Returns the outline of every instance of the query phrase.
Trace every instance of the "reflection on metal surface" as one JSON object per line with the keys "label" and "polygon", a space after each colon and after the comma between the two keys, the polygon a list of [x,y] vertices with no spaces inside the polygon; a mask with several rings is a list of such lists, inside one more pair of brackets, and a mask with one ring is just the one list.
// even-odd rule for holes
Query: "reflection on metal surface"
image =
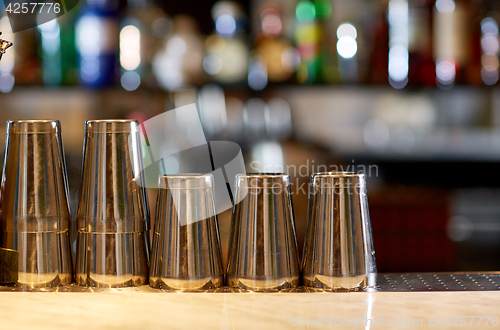
{"label": "reflection on metal surface", "polygon": [[223,286],[223,272],[218,228],[215,205],[214,180],[212,174],[183,174],[179,175],[164,175],[159,178],[159,190],[157,200],[152,252],[150,278],[150,286],[158,289],[188,291],[202,291],[211,290]]}
{"label": "reflection on metal surface", "polygon": [[18,279],[18,260],[19,256],[18,251],[4,248],[0,248],[0,285],[11,284],[16,283]]}
{"label": "reflection on metal surface", "polygon": [[139,123],[134,120],[98,120],[86,122],[80,198],[77,219],[78,225],[76,271],[76,284],[100,287],[122,287],[142,285],[148,283],[148,268],[149,252],[148,248],[149,210],[144,177],[140,176],[140,170],[144,168],[139,136]]}
{"label": "reflection on metal surface", "polygon": [[[488,273],[394,273],[378,274],[376,288],[363,289],[351,294],[356,294],[366,292],[442,292],[446,291],[450,292],[457,291],[467,292],[468,291],[500,291],[500,272],[492,272]],[[32,288],[17,284],[9,286],[0,286],[0,292],[82,292],[97,293],[102,292],[106,293],[123,292],[163,292],[174,293],[179,291],[156,289],[152,288],[148,285],[143,285],[138,287],[122,288],[97,288],[80,286],[73,284],[49,288]],[[215,293],[248,293],[252,291],[235,288],[222,287],[212,291]],[[286,293],[316,293],[322,291],[317,289],[313,290],[306,288],[300,286],[289,290],[285,290]],[[329,290],[325,290],[326,293],[337,294]],[[371,314],[369,309],[367,315]],[[368,301],[370,307],[370,297]],[[377,296],[370,295],[372,298]]]}
{"label": "reflection on metal surface", "polygon": [[299,283],[299,268],[289,176],[285,174],[241,174],[236,177],[236,200],[240,200],[240,196],[245,196],[234,208],[231,229],[227,270],[227,283],[229,287],[244,289],[252,291],[275,291],[297,287]]}
{"label": "reflection on metal surface", "polygon": [[7,122],[6,148],[0,202],[0,246],[19,251],[18,282],[29,287],[49,287],[69,284],[72,280],[72,270],[69,239],[70,213],[68,201],[68,187],[64,154],[61,137],[61,129],[59,121],[51,120],[21,120]]}
{"label": "reflection on metal surface", "polygon": [[308,218],[308,226],[304,251],[303,266],[303,274],[304,286],[312,288],[338,290],[356,290],[362,288],[375,286],[376,274],[376,268],[366,192],[366,183],[364,174],[358,174],[342,172],[315,173],[311,179]]}

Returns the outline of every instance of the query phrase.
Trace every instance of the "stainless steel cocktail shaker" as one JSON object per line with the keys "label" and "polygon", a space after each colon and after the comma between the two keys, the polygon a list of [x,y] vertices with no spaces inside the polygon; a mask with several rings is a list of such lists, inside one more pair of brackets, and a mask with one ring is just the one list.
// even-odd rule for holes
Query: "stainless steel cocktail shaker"
{"label": "stainless steel cocktail shaker", "polygon": [[149,210],[145,179],[143,175],[143,159],[139,136],[140,125],[136,120],[90,120],[86,122],[80,196],[77,218],[77,230],[76,284],[100,287],[119,287],[136,286],[148,283],[149,239]]}

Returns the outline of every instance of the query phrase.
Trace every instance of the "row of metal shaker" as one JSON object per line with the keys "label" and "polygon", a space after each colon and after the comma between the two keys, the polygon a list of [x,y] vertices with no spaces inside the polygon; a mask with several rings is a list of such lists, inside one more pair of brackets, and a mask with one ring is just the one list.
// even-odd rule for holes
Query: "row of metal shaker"
{"label": "row of metal shaker", "polygon": [[376,286],[376,269],[367,200],[365,175],[342,172],[317,173],[311,176],[306,238],[301,263],[296,240],[290,177],[283,173],[236,174],[227,265],[223,268],[217,219],[215,184],[212,174],[168,174],[159,176],[152,243],[149,237],[150,217],[147,197],[139,123],[134,120],[86,120],[77,222],[76,262],[73,268],[70,244],[71,217],[68,199],[68,186],[60,123],[56,120],[19,120],[8,122],[4,166],[0,194],[0,284],[13,283],[30,287],[50,287],[72,284],[94,287],[125,287],[149,284],[152,288],[180,291],[215,291],[224,286],[240,290],[262,292],[289,290],[301,285],[316,290],[354,290]]}

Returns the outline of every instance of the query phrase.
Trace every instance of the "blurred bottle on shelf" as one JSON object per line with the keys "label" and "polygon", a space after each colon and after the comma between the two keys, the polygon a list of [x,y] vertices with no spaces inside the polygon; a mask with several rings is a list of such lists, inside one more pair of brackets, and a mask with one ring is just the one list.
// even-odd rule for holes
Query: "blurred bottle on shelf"
{"label": "blurred bottle on shelf", "polygon": [[435,65],[433,56],[432,33],[432,14],[435,0],[409,0],[409,17],[408,22],[409,28],[408,43],[409,65],[408,77],[409,85],[432,86],[436,84]]}
{"label": "blurred bottle on shelf", "polygon": [[[13,72],[15,66],[16,48],[12,48],[9,52],[9,56],[2,56],[2,60],[0,62],[0,92],[5,93],[9,93],[14,86],[15,80]],[[13,34],[11,28],[8,18],[4,13],[0,17],[0,31],[2,34],[1,38],[17,44],[14,32]]]}
{"label": "blurred bottle on shelf", "polygon": [[388,68],[389,82],[393,87],[398,89],[405,87],[408,82],[409,68],[409,6],[407,0],[390,0],[388,6],[388,13],[387,13],[389,28],[389,49]]}
{"label": "blurred bottle on shelf", "polygon": [[481,78],[485,85],[495,85],[499,79],[499,63],[500,45],[498,20],[500,20],[500,6],[497,1],[486,0],[481,3],[483,3],[481,17],[482,19],[480,24],[481,30],[480,44],[481,46]]}
{"label": "blurred bottle on shelf", "polygon": [[369,53],[369,57],[367,61],[367,68],[366,81],[370,84],[387,84],[389,53],[389,26],[387,18],[387,8],[383,3],[378,3],[372,11],[372,23],[370,31],[368,32],[367,39],[372,41],[372,46]]}
{"label": "blurred bottle on shelf", "polygon": [[121,23],[121,27],[119,39],[121,74],[120,82],[123,88],[130,91],[136,89],[142,84],[148,87],[154,87],[157,85],[152,67],[153,57],[163,44],[165,39],[172,30],[172,22],[163,10],[149,0],[128,0],[126,11]]}
{"label": "blurred bottle on shelf", "polygon": [[215,33],[209,36],[205,43],[205,57],[203,63],[203,68],[215,81],[226,84],[233,84],[242,83],[247,77],[249,57],[249,50],[243,38],[243,25],[246,19],[241,8],[238,3],[231,1],[219,1],[212,7],[212,14],[215,24]]}
{"label": "blurred bottle on shelf", "polygon": [[469,61],[464,71],[463,80],[459,83],[466,84],[475,85],[477,86],[484,85],[481,75],[481,70],[482,66],[481,59],[482,55],[481,38],[482,37],[481,22],[486,16],[486,14],[482,13],[486,7],[480,2],[475,2],[474,0],[470,0],[466,4],[470,19],[467,27],[470,31],[469,52]]}
{"label": "blurred bottle on shelf", "polygon": [[374,46],[371,39],[364,37],[366,33],[372,30],[373,21],[373,17],[377,12],[377,7],[375,2],[363,0],[354,0],[346,2],[339,0],[333,1],[333,9],[332,18],[328,26],[328,33],[335,41],[335,48],[331,50],[337,60],[338,74],[341,83],[346,84],[352,84],[365,83],[368,76],[368,72],[369,54]]}
{"label": "blurred bottle on shelf", "polygon": [[483,82],[487,85],[493,85],[497,83],[499,79],[499,30],[497,21],[491,17],[487,17],[481,21],[481,28],[482,32],[481,41],[482,54],[481,59],[482,66],[481,71],[481,75]]}
{"label": "blurred bottle on shelf", "polygon": [[322,36],[321,27],[317,19],[315,3],[310,0],[302,0],[297,3],[295,12],[296,20],[295,40],[300,54],[300,65],[297,74],[297,80],[302,84],[311,84],[319,81],[318,72],[320,72],[319,63],[320,44]]}
{"label": "blurred bottle on shelf", "polygon": [[[290,81],[300,61],[300,55],[297,49],[293,47],[291,43],[283,35],[285,28],[280,5],[276,3],[270,2],[263,5],[260,12],[260,22],[261,28],[255,39],[256,51],[256,57],[263,67],[266,75],[269,82],[276,83],[281,83]],[[252,88],[251,74],[252,76],[252,66],[250,66],[249,75],[249,84]]]}
{"label": "blurred bottle on shelf", "polygon": [[[13,73],[16,85],[39,85],[41,81],[39,66],[40,64],[40,58],[37,52],[38,44],[36,33],[36,28],[31,28],[11,34],[15,37],[14,38],[8,39],[15,43],[14,50],[9,57],[15,57],[11,63],[12,64],[3,64],[7,66],[13,64]],[[3,16],[1,25],[7,28],[2,31],[6,40],[7,38],[7,33],[11,30],[8,16]],[[14,85],[14,79],[8,78],[11,84],[10,90]],[[8,86],[6,89],[9,90]]]}
{"label": "blurred bottle on shelf", "polygon": [[[337,25],[333,17],[333,8],[330,0],[315,0],[316,15],[322,32],[320,41],[319,60],[319,76],[321,81],[328,84],[337,84],[341,82],[341,69],[339,66],[339,59],[337,49],[337,35],[336,31]],[[333,29],[331,28],[333,23]]]}
{"label": "blurred bottle on shelf", "polygon": [[351,84],[359,83],[359,72],[357,55],[358,49],[358,30],[351,22],[344,22],[337,28],[337,35],[338,39],[337,43],[338,61],[340,79],[342,83],[353,83]]}
{"label": "blurred bottle on shelf", "polygon": [[70,11],[64,15],[53,19],[37,26],[39,37],[39,52],[41,59],[42,82],[46,86],[75,85],[77,82],[77,61],[75,44],[74,23],[74,11]]}
{"label": "blurred bottle on shelf", "polygon": [[358,48],[358,32],[355,26],[346,19],[355,16],[342,11],[346,6],[341,5],[341,12],[337,14],[339,20],[333,20],[332,2],[328,0],[303,0],[297,3],[295,14],[296,22],[295,40],[300,53],[300,64],[297,76],[298,81],[303,84],[320,83],[332,84],[341,83],[359,83],[359,78],[357,54]]}
{"label": "blurred bottle on shelf", "polygon": [[450,88],[456,83],[474,83],[478,80],[473,73],[474,67],[469,67],[473,59],[471,56],[474,49],[474,45],[472,37],[473,28],[472,21],[475,6],[468,0],[437,0],[435,4],[433,22],[433,52],[436,63],[435,68],[437,85],[445,89]]}
{"label": "blurred bottle on shelf", "polygon": [[69,12],[57,19],[60,27],[61,58],[62,74],[62,85],[76,85],[78,82],[78,61],[76,48],[75,31],[75,24],[77,13],[78,13],[76,9]]}
{"label": "blurred bottle on shelf", "polygon": [[81,85],[91,88],[99,88],[116,84],[117,59],[119,32],[118,7],[118,0],[87,0],[87,3],[81,8],[80,13],[75,26],[76,42],[79,64],[79,80]]}
{"label": "blurred bottle on shelf", "polygon": [[203,41],[199,31],[195,20],[189,16],[181,15],[175,17],[173,21],[173,32],[166,38],[161,46],[153,57],[153,70],[159,85],[165,89],[174,89],[194,85],[199,85],[204,81],[203,62]]}

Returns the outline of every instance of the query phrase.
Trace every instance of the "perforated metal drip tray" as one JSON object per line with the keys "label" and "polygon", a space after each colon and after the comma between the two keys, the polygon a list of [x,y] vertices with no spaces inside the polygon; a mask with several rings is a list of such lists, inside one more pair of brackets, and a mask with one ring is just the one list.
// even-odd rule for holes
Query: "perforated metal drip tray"
{"label": "perforated metal drip tray", "polygon": [[377,291],[384,292],[406,292],[449,291],[500,291],[500,272],[490,273],[409,273],[403,274],[399,273],[391,274],[379,274],[377,278]]}

